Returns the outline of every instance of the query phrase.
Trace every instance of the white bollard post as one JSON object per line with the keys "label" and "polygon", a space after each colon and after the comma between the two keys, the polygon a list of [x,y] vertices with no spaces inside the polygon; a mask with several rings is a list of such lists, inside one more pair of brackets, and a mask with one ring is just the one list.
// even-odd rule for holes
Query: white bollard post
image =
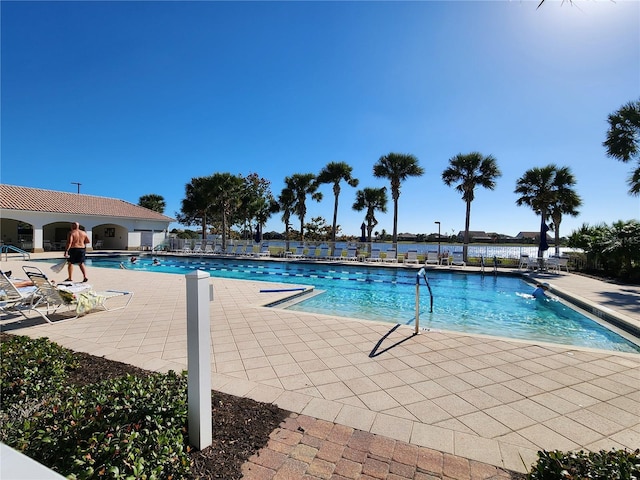
{"label": "white bollard post", "polygon": [[188,374],[188,426],[190,443],[200,450],[212,445],[211,363],[210,356],[210,313],[209,302],[213,300],[212,289],[209,284],[210,275],[200,269],[186,275],[187,324]]}

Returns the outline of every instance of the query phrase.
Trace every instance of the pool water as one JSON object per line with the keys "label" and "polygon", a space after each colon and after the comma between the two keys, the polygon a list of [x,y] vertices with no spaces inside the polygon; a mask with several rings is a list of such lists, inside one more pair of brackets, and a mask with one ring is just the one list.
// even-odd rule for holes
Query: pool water
{"label": "pool water", "polygon": [[[494,275],[440,271],[428,271],[427,276],[433,296],[433,310],[431,314],[429,291],[424,280],[420,279],[420,327],[497,336],[627,352],[640,352],[640,347],[562,302],[555,300],[538,300],[527,297],[535,288],[518,276]],[[161,265],[153,265],[150,257],[141,257],[136,264],[131,264],[126,256],[92,257],[86,263],[92,267],[119,268],[121,261],[128,269],[179,274],[185,274],[196,269],[207,271],[211,276],[228,278],[310,285],[323,292],[289,306],[290,310],[413,325],[415,318],[417,269],[379,267],[357,264],[351,265],[296,262],[277,262],[265,260],[243,259],[161,257]]]}

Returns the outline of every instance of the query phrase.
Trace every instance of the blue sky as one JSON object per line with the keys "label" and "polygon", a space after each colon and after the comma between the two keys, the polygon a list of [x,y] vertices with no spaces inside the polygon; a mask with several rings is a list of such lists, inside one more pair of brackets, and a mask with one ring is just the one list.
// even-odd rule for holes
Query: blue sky
{"label": "blue sky", "polygon": [[[560,231],[563,236],[582,225],[640,218],[640,198],[627,195],[627,180],[632,166],[606,157],[602,144],[607,130],[607,115],[640,95],[640,2],[598,0],[548,1],[537,10],[538,1],[340,2],[81,2],[1,2],[1,63],[1,183],[75,192],[79,181],[81,193],[120,198],[135,204],[146,193],[164,196],[169,217],[180,209],[186,185],[192,178],[223,172],[246,175],[255,172],[269,180],[275,196],[283,189],[285,177],[295,173],[317,173],[330,161],[343,161],[353,166],[361,188],[387,186],[386,180],[373,178],[372,167],[381,156],[391,152],[414,154],[426,171],[423,177],[407,179],[400,190],[398,231],[429,234],[438,230],[433,221],[442,221],[442,234],[464,229],[465,205],[454,188],[443,185],[441,175],[453,155],[475,151],[494,156],[503,174],[494,191],[478,189],[471,213],[471,229],[510,234],[539,229],[539,220],[528,207],[516,207],[515,182],[527,169],[553,164],[570,167],[577,180],[576,189],[583,201],[578,218],[565,217]],[[338,220],[344,233],[359,235],[364,213],[351,210],[356,190],[343,183]],[[308,215],[332,220],[333,196],[330,184],[322,186],[323,202],[308,201]],[[379,214],[377,230],[393,231],[393,207],[390,199],[387,214]],[[285,230],[278,214],[270,220],[264,230]]]}

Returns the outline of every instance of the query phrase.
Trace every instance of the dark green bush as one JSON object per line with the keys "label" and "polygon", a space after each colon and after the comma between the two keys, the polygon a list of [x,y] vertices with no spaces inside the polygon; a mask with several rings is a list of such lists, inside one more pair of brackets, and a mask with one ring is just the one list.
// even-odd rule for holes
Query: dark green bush
{"label": "dark green bush", "polygon": [[[190,469],[187,432],[187,375],[157,373],[143,377],[127,376],[82,387],[64,384],[64,370],[60,362],[52,361],[57,366],[52,374],[61,385],[54,389],[39,375],[49,375],[52,370],[32,367],[38,363],[27,358],[17,361],[30,381],[48,387],[35,390],[26,388],[13,395],[12,401],[33,402],[29,415],[8,417],[4,412],[11,401],[3,397],[2,425],[0,436],[8,445],[71,479],[105,478],[126,479],[172,479],[188,478]],[[15,354],[23,347],[22,356],[29,357],[36,352],[45,352],[49,347],[62,359],[67,358],[65,351],[58,346],[44,347],[41,340],[31,340],[18,337],[2,343],[3,355],[1,359],[4,391],[4,372],[11,370],[15,382],[21,384],[20,367],[4,365],[12,361],[12,355],[4,356],[5,351]],[[38,342],[38,348],[31,349],[30,342]],[[7,391],[17,390],[9,381]]]}
{"label": "dark green bush", "polygon": [[588,452],[581,451],[577,452],[543,451],[538,452],[538,460],[527,477],[530,480],[584,480],[588,479],[599,480],[640,480],[640,450],[631,451],[614,449],[610,451]]}
{"label": "dark green bush", "polygon": [[78,366],[72,352],[54,343],[50,342],[47,338],[33,339],[23,336],[16,336],[1,342],[0,347],[1,361],[0,365],[1,383],[1,396],[3,404],[14,404],[25,400],[50,395],[59,390],[67,376],[68,371]]}

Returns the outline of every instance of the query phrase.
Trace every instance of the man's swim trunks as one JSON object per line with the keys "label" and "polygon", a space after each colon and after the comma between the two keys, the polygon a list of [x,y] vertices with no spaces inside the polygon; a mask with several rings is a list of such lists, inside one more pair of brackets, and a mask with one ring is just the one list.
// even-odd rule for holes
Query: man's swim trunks
{"label": "man's swim trunks", "polygon": [[72,264],[80,264],[85,262],[85,258],[86,250],[85,248],[70,248],[68,251],[68,262]]}

